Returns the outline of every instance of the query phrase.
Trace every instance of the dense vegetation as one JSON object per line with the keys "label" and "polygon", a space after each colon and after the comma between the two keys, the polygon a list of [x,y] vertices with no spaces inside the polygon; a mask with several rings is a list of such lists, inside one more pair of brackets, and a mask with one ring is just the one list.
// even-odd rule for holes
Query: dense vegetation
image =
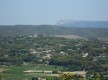
{"label": "dense vegetation", "polygon": [[[99,40],[100,38],[104,39],[105,37],[106,39],[108,34],[107,29],[103,28],[99,29],[101,28],[70,28],[60,27],[48,25],[32,26],[17,25],[15,26],[0,26],[0,70],[5,66],[8,70],[8,68],[13,70],[9,71],[3,71],[3,73],[7,76],[5,77],[9,77],[9,74],[11,74],[11,76],[17,76],[12,80],[16,79],[17,80],[23,78],[28,77],[29,80],[30,78],[31,80],[32,75],[28,76],[23,73],[23,71],[32,68],[33,70],[35,65],[36,66],[40,64],[48,64],[49,66],[53,66],[51,65],[55,66],[48,69],[50,69],[54,72],[52,73],[58,73],[58,71],[61,71],[61,72],[66,71],[87,71],[87,79],[95,79],[95,72],[97,72],[96,75],[97,75],[101,78],[99,79],[106,80],[108,79],[102,79],[106,76],[108,76],[108,42],[106,41]],[[73,34],[85,37],[86,35],[86,39],[85,38],[71,39],[62,38],[58,37],[54,37],[54,35],[59,35],[57,34],[68,35]],[[78,76],[80,78],[82,77],[80,76],[74,75],[74,77],[72,74],[72,78],[77,78],[76,80],[78,80]],[[66,76],[64,73],[66,79],[67,75],[68,77],[67,73]],[[1,77],[0,78],[2,77],[2,74],[0,74]],[[91,77],[92,73],[94,75]],[[63,66],[60,69],[59,67]],[[17,74],[20,73],[21,75]],[[33,80],[35,77],[32,78]],[[45,34],[43,35],[40,34]],[[87,38],[88,37],[89,35],[89,38]],[[57,80],[59,79],[54,79]]]}
{"label": "dense vegetation", "polygon": [[[100,41],[96,39],[89,40],[77,39],[69,39],[61,38],[49,37],[40,35],[36,36],[25,35],[19,35],[15,36],[1,36],[0,41],[0,64],[3,65],[20,65],[26,63],[34,63],[32,64],[41,63],[48,63],[51,65],[53,65],[64,66],[66,70],[73,71],[78,70],[97,71],[102,72],[105,74],[107,74],[108,68],[108,61],[107,63],[108,57],[108,43]],[[51,56],[47,58],[47,57],[45,58],[44,56],[48,55],[46,54],[50,54]]]}

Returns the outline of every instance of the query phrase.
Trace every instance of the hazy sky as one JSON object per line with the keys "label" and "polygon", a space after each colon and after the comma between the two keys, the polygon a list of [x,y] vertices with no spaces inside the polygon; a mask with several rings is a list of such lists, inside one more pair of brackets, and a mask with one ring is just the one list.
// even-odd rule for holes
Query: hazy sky
{"label": "hazy sky", "polygon": [[108,21],[108,0],[0,0],[0,25],[6,25],[25,24],[34,24],[32,25],[39,24],[54,24],[58,21],[64,19],[81,20],[103,21]]}

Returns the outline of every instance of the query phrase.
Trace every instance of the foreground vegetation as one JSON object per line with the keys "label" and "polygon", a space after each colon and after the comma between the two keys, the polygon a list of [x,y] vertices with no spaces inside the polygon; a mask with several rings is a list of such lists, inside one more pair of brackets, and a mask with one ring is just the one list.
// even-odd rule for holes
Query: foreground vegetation
{"label": "foreground vegetation", "polygon": [[[63,67],[56,66],[58,67],[56,69],[55,66],[52,66],[40,64],[35,65],[29,64],[29,65],[13,66],[15,65],[11,66],[1,66],[0,68],[4,69],[5,70],[1,73],[3,74],[0,74],[0,78],[3,78],[0,80],[4,79],[5,80],[37,80],[38,78],[50,80],[87,80],[85,79],[90,80],[108,80],[108,77],[106,77],[101,74],[97,72],[89,73],[91,74],[87,73],[87,78],[85,78],[79,75],[71,73],[67,72],[69,73],[61,73],[57,72],[53,73],[42,73],[44,72],[40,73],[42,72],[37,73],[39,72],[31,73],[33,72],[29,73],[25,73],[24,71],[28,70],[32,70],[36,69],[34,70],[39,70],[43,69],[43,71],[46,70],[60,71]],[[54,75],[57,74],[60,76],[52,76],[52,77],[49,75]],[[49,74],[48,76],[46,75]],[[89,76],[91,75],[92,77]]]}
{"label": "foreground vegetation", "polygon": [[[1,73],[0,75],[1,77],[6,79],[7,80],[19,80],[26,79],[30,80],[34,77],[42,76],[42,78],[48,78],[49,80],[49,77],[43,76],[43,74],[45,70],[50,71],[55,74],[61,74],[58,72],[63,72],[68,71],[66,72],[81,71],[86,71],[87,73],[86,79],[88,79],[93,80],[91,79],[98,80],[107,80],[106,76],[108,76],[108,43],[106,42],[101,41],[95,38],[96,39],[69,39],[45,36],[41,35],[20,35],[12,36],[1,35],[0,42],[0,66]],[[32,73],[27,73],[23,72],[28,70],[41,70],[42,72],[42,74]],[[95,75],[98,75],[100,79],[95,79]],[[63,79],[59,77],[57,77],[57,79],[59,78],[63,80],[64,80],[68,80],[63,78]],[[77,76],[80,80],[81,76]],[[71,77],[72,79],[72,75],[69,74]],[[40,63],[41,65],[41,66],[39,65]],[[76,76],[76,75],[74,76],[75,78]],[[67,73],[66,76],[67,78]]]}

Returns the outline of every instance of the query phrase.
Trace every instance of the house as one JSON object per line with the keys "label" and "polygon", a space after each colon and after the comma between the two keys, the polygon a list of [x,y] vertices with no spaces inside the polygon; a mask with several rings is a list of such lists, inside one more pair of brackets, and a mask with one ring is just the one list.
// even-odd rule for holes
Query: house
{"label": "house", "polygon": [[69,54],[62,51],[60,53],[63,55],[67,55]]}
{"label": "house", "polygon": [[83,57],[87,57],[88,55],[88,53],[83,53]]}
{"label": "house", "polygon": [[46,53],[50,53],[52,51],[50,50],[47,50],[42,52]]}
{"label": "house", "polygon": [[32,49],[28,49],[30,50],[31,54],[36,54],[38,52],[36,50],[31,48]]}
{"label": "house", "polygon": [[52,55],[50,54],[46,54],[46,56],[41,57],[45,60],[50,60]]}

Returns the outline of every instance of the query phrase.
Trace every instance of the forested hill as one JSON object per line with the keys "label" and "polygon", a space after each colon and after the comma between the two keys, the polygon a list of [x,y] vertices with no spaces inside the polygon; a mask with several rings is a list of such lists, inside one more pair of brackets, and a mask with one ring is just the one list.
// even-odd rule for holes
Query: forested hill
{"label": "forested hill", "polygon": [[11,25],[13,26],[7,25],[1,25],[0,28],[0,33],[1,35],[5,33],[5,35],[9,35],[24,34],[37,34],[52,35],[77,35],[83,37],[90,37],[95,38],[93,37],[97,38],[95,37],[100,38],[108,38],[108,28],[77,28],[73,27],[75,28],[71,27],[64,27],[52,25]]}

